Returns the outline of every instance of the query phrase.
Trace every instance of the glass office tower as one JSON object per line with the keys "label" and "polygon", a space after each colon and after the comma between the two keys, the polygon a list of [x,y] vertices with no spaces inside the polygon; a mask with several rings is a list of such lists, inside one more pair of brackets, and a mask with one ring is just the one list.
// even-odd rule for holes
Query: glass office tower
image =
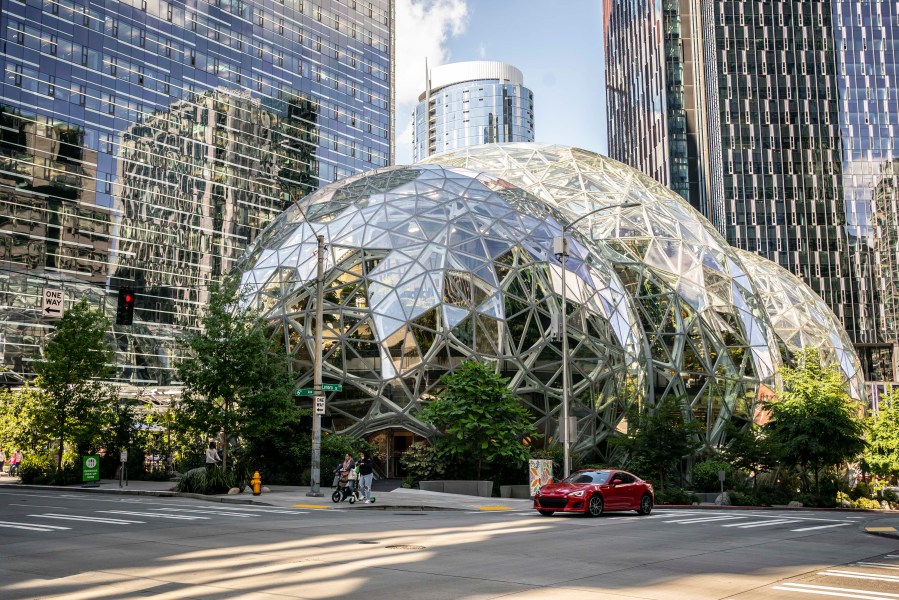
{"label": "glass office tower", "polygon": [[206,302],[209,286],[223,276],[261,230],[296,199],[325,183],[392,162],[394,1],[281,0],[274,2],[231,0],[98,0],[0,1],[0,295],[0,364],[20,378],[32,374],[31,364],[52,324],[40,315],[41,288],[64,289],[69,303],[86,296],[113,315],[118,288],[132,288],[138,297],[133,325],[114,327],[120,379],[147,384],[173,383],[177,336],[197,325],[198,310]]}
{"label": "glass office tower", "polygon": [[606,0],[606,61],[608,85],[610,155],[638,168],[674,189],[710,218],[731,244],[775,261],[807,282],[837,314],[861,353],[868,380],[897,380],[892,354],[898,337],[886,323],[884,266],[898,261],[895,251],[874,261],[876,211],[875,188],[894,151],[888,148],[897,114],[895,90],[887,85],[896,70],[894,49],[895,7],[884,2],[759,2],[663,0],[649,4]]}
{"label": "glass office tower", "polygon": [[426,85],[413,114],[413,158],[416,162],[436,153],[464,147],[497,142],[533,142],[534,138],[533,93],[523,85],[523,76],[520,70],[510,65],[494,61],[472,61],[443,65],[427,71]]}

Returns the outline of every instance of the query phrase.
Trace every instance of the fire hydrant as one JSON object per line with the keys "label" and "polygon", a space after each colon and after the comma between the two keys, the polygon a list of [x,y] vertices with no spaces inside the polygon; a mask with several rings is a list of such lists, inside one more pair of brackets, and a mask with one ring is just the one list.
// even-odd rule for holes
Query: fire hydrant
{"label": "fire hydrant", "polygon": [[261,495],[262,487],[262,481],[260,475],[258,471],[256,471],[250,481],[252,488],[254,497]]}

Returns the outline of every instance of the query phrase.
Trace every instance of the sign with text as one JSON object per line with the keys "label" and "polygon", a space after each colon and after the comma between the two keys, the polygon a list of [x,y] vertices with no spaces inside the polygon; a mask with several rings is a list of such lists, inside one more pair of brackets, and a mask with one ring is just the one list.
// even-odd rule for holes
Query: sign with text
{"label": "sign with text", "polygon": [[326,406],[326,400],[324,396],[314,396],[314,414],[319,415],[324,415]]}
{"label": "sign with text", "polygon": [[342,385],[340,384],[322,384],[321,388],[322,388],[323,391],[342,391]]}
{"label": "sign with text", "polygon": [[314,388],[298,388],[294,390],[294,395],[298,397],[303,396],[314,396]]}
{"label": "sign with text", "polygon": [[41,314],[46,317],[53,318],[61,318],[64,314],[64,308],[65,294],[63,290],[51,288],[43,288],[42,305],[42,309]]}
{"label": "sign with text", "polygon": [[83,482],[96,482],[100,480],[99,471],[99,456],[93,455],[83,456]]}

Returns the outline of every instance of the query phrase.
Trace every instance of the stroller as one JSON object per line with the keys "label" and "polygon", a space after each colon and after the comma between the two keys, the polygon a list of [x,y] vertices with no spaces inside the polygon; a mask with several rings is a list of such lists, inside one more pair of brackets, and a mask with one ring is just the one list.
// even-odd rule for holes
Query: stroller
{"label": "stroller", "polygon": [[344,500],[348,500],[350,504],[354,504],[358,500],[364,500],[363,496],[358,484],[358,480],[349,480],[342,486],[340,481],[341,469],[339,465],[334,472],[334,479],[333,486],[335,489],[332,494],[331,498],[334,503],[338,503]]}

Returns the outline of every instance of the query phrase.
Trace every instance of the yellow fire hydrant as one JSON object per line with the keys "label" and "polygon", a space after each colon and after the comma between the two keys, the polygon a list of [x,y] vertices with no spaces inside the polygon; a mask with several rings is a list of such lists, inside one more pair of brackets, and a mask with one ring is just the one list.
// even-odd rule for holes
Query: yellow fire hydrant
{"label": "yellow fire hydrant", "polygon": [[252,488],[254,497],[261,495],[262,485],[262,481],[260,475],[258,471],[256,471],[250,481]]}

